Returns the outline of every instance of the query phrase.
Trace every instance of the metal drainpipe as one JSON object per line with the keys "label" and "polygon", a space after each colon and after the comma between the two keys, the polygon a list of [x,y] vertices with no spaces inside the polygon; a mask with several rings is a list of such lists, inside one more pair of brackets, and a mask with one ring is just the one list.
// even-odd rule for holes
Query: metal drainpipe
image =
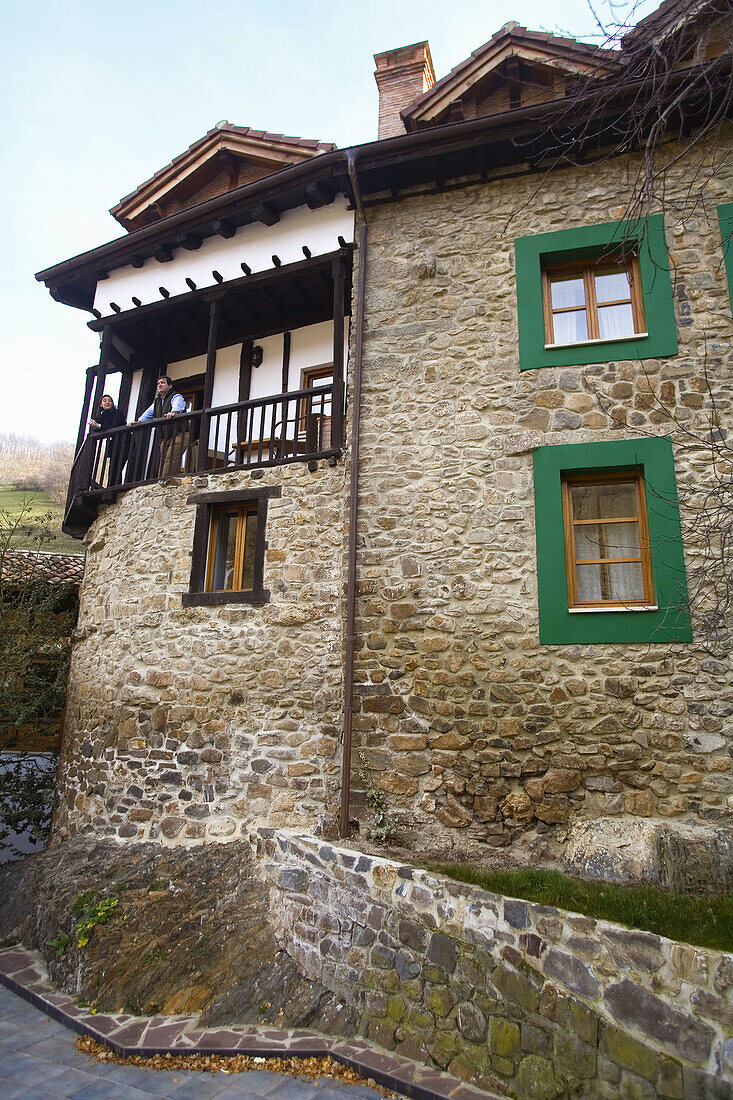
{"label": "metal drainpipe", "polygon": [[357,210],[360,218],[359,248],[359,271],[357,291],[354,346],[349,522],[347,569],[347,616],[344,691],[341,793],[339,835],[343,838],[349,836],[350,788],[353,709],[353,684],[356,596],[356,570],[360,426],[360,408],[364,305],[366,269],[367,223],[356,175],[356,149],[346,149],[348,171]]}

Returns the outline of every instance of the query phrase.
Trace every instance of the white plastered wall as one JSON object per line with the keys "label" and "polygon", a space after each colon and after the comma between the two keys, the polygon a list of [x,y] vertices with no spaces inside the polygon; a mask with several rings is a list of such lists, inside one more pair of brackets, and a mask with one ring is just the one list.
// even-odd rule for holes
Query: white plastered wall
{"label": "white plastered wall", "polygon": [[331,205],[314,210],[302,207],[283,213],[279,222],[270,227],[257,223],[243,226],[230,238],[211,237],[204,241],[198,250],[175,249],[172,260],[164,263],[150,258],[138,269],[128,266],[114,271],[97,286],[94,306],[104,317],[114,314],[109,303],[114,302],[124,311],[135,309],[131,297],[136,296],[142,304],[161,301],[160,286],[164,286],[171,296],[192,292],[185,281],[188,276],[199,289],[217,285],[212,272],[216,269],[226,282],[243,277],[241,262],[247,263],[252,272],[274,270],[272,256],[277,255],[284,265],[304,260],[303,246],[307,247],[314,257],[335,251],[339,248],[338,237],[342,236],[346,241],[353,241],[354,215],[348,208],[345,196],[338,196]]}
{"label": "white plastered wall", "polygon": [[[310,368],[331,364],[333,353],[333,322],[328,320],[292,331],[289,372],[287,385],[288,391],[301,389],[303,372]],[[252,399],[282,392],[282,378],[283,334],[276,334],[257,341],[264,351],[262,365],[252,370],[250,395]],[[241,343],[217,349],[212,405],[217,407],[236,402],[238,398]],[[167,374],[174,380],[204,373],[206,365],[205,354],[168,364]],[[128,422],[133,420],[143,371],[134,372],[127,415]],[[348,347],[348,316],[345,320],[345,348]]]}
{"label": "white plastered wall", "polygon": [[[333,363],[333,322],[328,320],[292,331],[287,390],[301,389],[303,370]],[[282,393],[283,333],[260,339],[257,343],[263,350],[262,364],[252,370],[250,393],[252,399]],[[241,343],[217,349],[212,403],[212,407],[221,407],[238,401]],[[167,372],[173,381],[203,373],[206,367],[205,354],[168,364]],[[142,372],[137,370],[134,374],[127,420],[133,421]],[[345,346],[348,347],[348,318],[346,318]]]}

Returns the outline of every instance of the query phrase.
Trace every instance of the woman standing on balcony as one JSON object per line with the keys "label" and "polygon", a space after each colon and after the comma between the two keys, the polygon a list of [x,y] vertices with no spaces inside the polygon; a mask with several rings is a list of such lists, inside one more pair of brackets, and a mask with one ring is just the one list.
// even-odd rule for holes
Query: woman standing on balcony
{"label": "woman standing on balcony", "polygon": [[108,395],[103,395],[100,402],[100,407],[96,414],[96,419],[90,419],[89,424],[93,432],[102,432],[127,425],[124,415],[115,407],[113,399]]}
{"label": "woman standing on balcony", "polygon": [[[96,435],[126,425],[126,419],[120,410],[116,407],[112,398],[105,394],[100,401],[100,406],[94,418],[89,420],[90,434]],[[126,441],[116,436],[106,442],[104,454],[101,464],[101,470],[102,476],[99,482],[104,483],[104,470],[109,460],[109,472],[108,485],[114,485],[119,482],[121,473],[126,457]]]}

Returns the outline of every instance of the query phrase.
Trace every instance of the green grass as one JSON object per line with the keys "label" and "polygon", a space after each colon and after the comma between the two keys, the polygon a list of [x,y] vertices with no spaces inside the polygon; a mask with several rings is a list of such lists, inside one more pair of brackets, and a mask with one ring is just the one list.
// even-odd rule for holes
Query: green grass
{"label": "green grass", "polygon": [[[20,533],[12,539],[11,549],[40,549],[50,552],[79,554],[85,552],[82,543],[62,533],[61,527],[64,511],[62,506],[54,502],[43,492],[32,492],[0,486],[0,512],[15,516],[19,514],[25,501],[30,504],[30,512],[23,525],[33,528],[31,534]],[[44,541],[39,544],[38,533],[45,528],[46,522],[53,537],[50,541]],[[46,513],[51,513],[51,520],[46,520]]]}
{"label": "green grass", "polygon": [[431,864],[429,869],[460,881],[472,884],[491,892],[576,912],[651,932],[698,946],[727,951],[733,950],[733,893],[709,896],[676,893],[645,885],[629,886],[588,881],[569,877],[555,871],[535,869],[517,870],[480,870],[461,864]]}

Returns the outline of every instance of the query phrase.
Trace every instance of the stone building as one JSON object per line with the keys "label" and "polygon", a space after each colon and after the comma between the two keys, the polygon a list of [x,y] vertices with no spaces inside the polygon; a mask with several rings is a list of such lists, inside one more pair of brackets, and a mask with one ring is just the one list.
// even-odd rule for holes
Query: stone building
{"label": "stone building", "polygon": [[[725,851],[733,806],[730,748],[733,683],[723,640],[726,566],[718,546],[730,469],[724,442],[731,405],[732,200],[729,143],[730,17],[722,7],[669,0],[610,50],[508,24],[438,82],[426,42],[377,55],[380,140],[351,150],[222,123],[112,209],[127,235],[38,274],[58,301],[90,311],[101,338],[100,363],[88,373],[65,528],[86,541],[87,563],[74,651],[55,828],[58,838],[81,832],[179,845],[237,838],[255,825],[294,826],[321,835],[368,833],[374,804],[398,842],[510,859],[568,863],[587,873],[674,878],[680,847],[691,875]],[[129,425],[85,438],[87,420],[113,375],[119,375],[119,403]],[[163,373],[185,400],[185,412],[139,422]],[[666,128],[645,161],[639,150],[664,113]]]}

